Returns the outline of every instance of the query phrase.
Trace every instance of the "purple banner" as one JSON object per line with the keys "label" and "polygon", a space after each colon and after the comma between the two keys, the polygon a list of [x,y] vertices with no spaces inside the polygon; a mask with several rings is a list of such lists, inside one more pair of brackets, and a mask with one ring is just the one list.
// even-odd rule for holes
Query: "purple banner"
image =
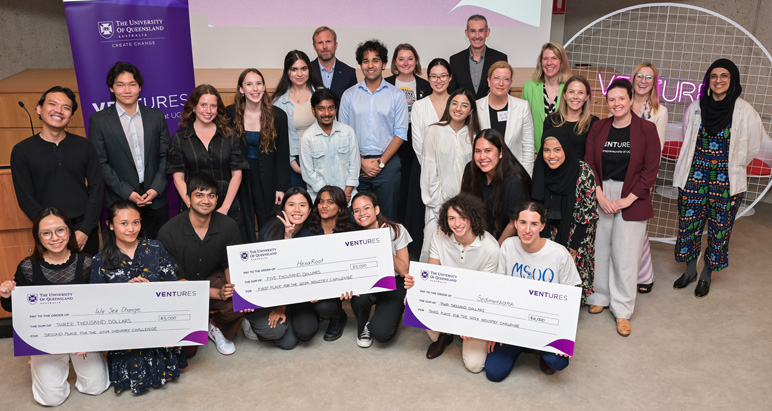
{"label": "purple banner", "polygon": [[171,135],[176,131],[179,118],[188,95],[195,87],[188,6],[188,0],[64,0],[64,4],[84,120],[88,135],[88,122],[90,115],[113,104],[105,79],[109,69],[117,61],[127,61],[137,66],[145,79],[138,103],[161,110],[165,114]]}

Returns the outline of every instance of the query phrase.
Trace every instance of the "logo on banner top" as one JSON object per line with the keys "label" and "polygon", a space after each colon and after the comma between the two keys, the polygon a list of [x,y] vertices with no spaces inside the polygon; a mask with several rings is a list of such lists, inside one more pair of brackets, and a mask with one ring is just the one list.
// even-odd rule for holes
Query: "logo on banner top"
{"label": "logo on banner top", "polygon": [[36,303],[38,299],[37,294],[29,294],[27,297],[28,302],[31,304],[36,304]]}
{"label": "logo on banner top", "polygon": [[429,276],[429,275],[428,271],[424,270],[421,271],[421,276],[423,279],[427,279]]}
{"label": "logo on banner top", "polygon": [[246,262],[249,258],[249,253],[245,251],[244,251],[240,253],[240,256],[241,260]]}
{"label": "logo on banner top", "polygon": [[108,39],[112,38],[112,37],[114,33],[114,23],[111,21],[101,21],[99,22],[98,23],[98,29],[100,34],[103,38]]}

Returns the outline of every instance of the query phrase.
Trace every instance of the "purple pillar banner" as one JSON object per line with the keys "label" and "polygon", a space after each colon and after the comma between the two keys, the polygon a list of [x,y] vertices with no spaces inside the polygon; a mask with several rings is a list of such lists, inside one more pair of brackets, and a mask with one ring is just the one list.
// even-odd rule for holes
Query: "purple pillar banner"
{"label": "purple pillar banner", "polygon": [[64,0],[64,4],[81,103],[87,134],[90,115],[113,104],[106,82],[107,72],[116,61],[127,61],[138,67],[145,79],[138,103],[161,110],[165,114],[170,133],[175,133],[187,96],[195,87],[188,6],[188,0]]}

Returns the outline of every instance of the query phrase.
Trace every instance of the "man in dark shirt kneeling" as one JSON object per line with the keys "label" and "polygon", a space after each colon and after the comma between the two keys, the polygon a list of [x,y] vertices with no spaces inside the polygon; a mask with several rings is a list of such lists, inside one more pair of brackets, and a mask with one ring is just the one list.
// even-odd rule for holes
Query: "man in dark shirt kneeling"
{"label": "man in dark shirt kneeling", "polygon": [[[215,311],[209,326],[209,338],[214,342],[217,349],[222,355],[232,355],[235,351],[233,340],[243,318],[243,313],[233,311],[232,298],[234,287],[230,280],[226,247],[242,243],[240,231],[235,221],[225,215],[215,212],[217,201],[217,183],[210,174],[192,174],[187,180],[187,194],[190,204],[189,210],[179,214],[164,225],[160,230],[158,239],[182,269],[180,279],[189,281],[204,280],[210,281],[210,310]],[[197,352],[197,346],[184,347],[186,356],[191,357]]]}

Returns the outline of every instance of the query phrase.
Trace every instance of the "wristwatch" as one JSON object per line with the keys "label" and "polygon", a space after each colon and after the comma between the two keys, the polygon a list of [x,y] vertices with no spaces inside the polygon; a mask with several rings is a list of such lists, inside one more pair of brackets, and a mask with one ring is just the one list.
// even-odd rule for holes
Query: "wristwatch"
{"label": "wristwatch", "polygon": [[379,158],[377,159],[379,164],[378,164],[380,169],[383,169],[385,167],[385,163],[381,162],[381,159]]}

